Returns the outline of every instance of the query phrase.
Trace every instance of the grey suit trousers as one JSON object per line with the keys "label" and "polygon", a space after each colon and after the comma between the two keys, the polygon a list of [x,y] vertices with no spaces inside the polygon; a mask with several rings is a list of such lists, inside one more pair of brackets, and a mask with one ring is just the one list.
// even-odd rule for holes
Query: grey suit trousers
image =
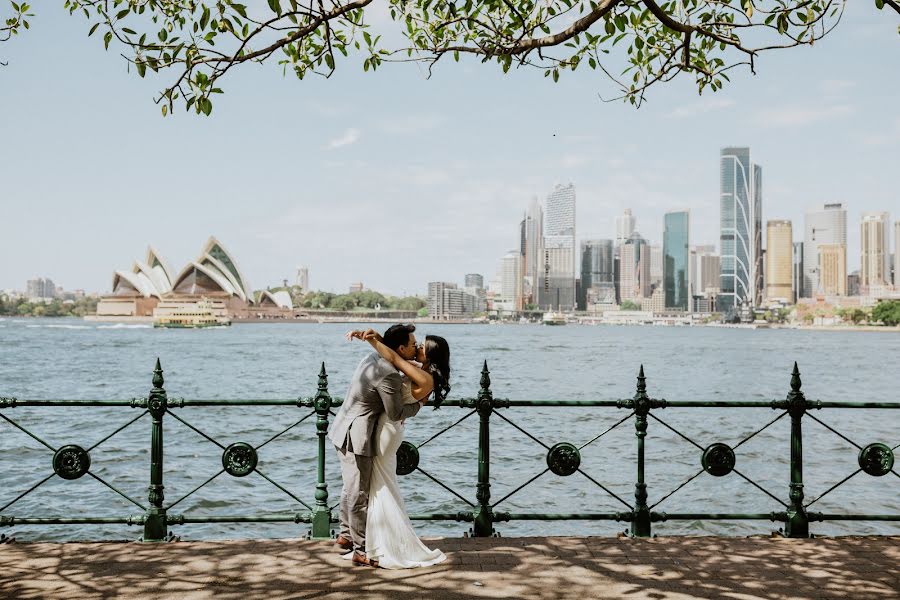
{"label": "grey suit trousers", "polygon": [[340,534],[346,539],[352,540],[355,550],[365,554],[365,541],[367,517],[367,511],[369,496],[368,492],[373,468],[373,457],[355,454],[348,448],[349,442],[342,448],[336,448],[340,461],[343,484],[340,501],[340,517],[341,527]]}

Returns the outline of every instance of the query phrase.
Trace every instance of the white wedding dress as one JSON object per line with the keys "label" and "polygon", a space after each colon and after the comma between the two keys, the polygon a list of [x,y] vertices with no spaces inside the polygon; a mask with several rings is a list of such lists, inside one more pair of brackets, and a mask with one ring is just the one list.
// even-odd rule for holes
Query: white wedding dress
{"label": "white wedding dress", "polygon": [[[398,485],[396,471],[396,452],[404,438],[404,424],[390,421],[384,412],[379,419],[375,434],[377,442],[369,493],[366,533],[366,553],[369,558],[378,561],[380,567],[390,569],[404,569],[431,566],[444,561],[447,557],[439,550],[430,550],[419,540],[407,515],[404,502]],[[406,403],[417,402],[412,396],[409,381],[403,380],[403,392]]]}

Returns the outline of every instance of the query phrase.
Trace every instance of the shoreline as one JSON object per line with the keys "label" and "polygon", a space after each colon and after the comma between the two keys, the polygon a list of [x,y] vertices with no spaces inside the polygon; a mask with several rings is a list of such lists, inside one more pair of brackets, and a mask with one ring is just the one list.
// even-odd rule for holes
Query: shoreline
{"label": "shoreline", "polygon": [[[697,323],[689,325],[605,323],[593,321],[582,323],[567,323],[566,326],[603,326],[678,327],[708,327],[725,329],[776,330],[785,329],[807,331],[849,332],[887,332],[900,333],[900,326],[853,325],[801,325],[779,324],[749,324]],[[232,320],[232,324],[292,324],[296,323],[307,324],[334,323],[396,323],[398,319],[361,316],[359,318],[337,317],[312,317],[284,319],[249,318]],[[69,319],[76,319],[91,323],[153,324],[153,317],[120,317],[89,315],[82,317],[18,316],[0,316],[0,322],[21,320],[33,321]],[[465,325],[542,326],[542,323],[521,323],[513,321],[478,321],[471,319],[433,320],[426,318],[415,318],[403,321],[418,324]]]}

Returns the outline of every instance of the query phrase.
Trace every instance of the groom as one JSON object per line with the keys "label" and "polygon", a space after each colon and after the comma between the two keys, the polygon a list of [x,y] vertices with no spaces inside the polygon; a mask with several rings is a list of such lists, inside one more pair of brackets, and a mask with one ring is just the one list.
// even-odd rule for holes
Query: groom
{"label": "groom", "polygon": [[[379,417],[385,411],[389,420],[398,421],[416,415],[426,400],[404,405],[401,374],[390,363],[374,351],[362,360],[356,370],[346,397],[336,415],[329,436],[339,455],[343,484],[340,505],[340,533],[335,544],[343,551],[355,551],[351,561],[356,565],[377,566],[377,562],[366,557],[365,541],[369,486],[371,478],[375,445],[373,438]],[[415,358],[417,347],[413,324],[396,324],[387,329],[383,336],[383,343],[407,360]]]}

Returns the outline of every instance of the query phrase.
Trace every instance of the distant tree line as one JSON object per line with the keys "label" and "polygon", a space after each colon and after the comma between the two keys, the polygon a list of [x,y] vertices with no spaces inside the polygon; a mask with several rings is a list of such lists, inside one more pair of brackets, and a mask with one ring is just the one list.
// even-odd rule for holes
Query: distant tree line
{"label": "distant tree line", "polygon": [[33,302],[24,298],[12,299],[0,297],[0,316],[46,317],[82,317],[89,314],[95,314],[99,299],[95,297],[87,297],[66,301],[59,299],[55,299],[48,303],[41,301]]}
{"label": "distant tree line", "polygon": [[[894,326],[900,325],[900,300],[886,300],[880,302],[873,307],[863,308],[859,307],[838,309],[835,310],[835,314],[844,320],[856,325],[860,324]],[[810,322],[816,317],[815,313],[808,312],[804,316],[804,320]]]}
{"label": "distant tree line", "polygon": [[290,294],[295,308],[306,308],[316,310],[350,311],[357,310],[375,310],[377,306],[384,310],[419,311],[425,307],[426,303],[423,299],[415,296],[399,297],[385,295],[375,291],[367,290],[345,294],[335,294],[330,292],[316,291],[305,292],[300,286],[269,288],[270,292],[286,291]]}

